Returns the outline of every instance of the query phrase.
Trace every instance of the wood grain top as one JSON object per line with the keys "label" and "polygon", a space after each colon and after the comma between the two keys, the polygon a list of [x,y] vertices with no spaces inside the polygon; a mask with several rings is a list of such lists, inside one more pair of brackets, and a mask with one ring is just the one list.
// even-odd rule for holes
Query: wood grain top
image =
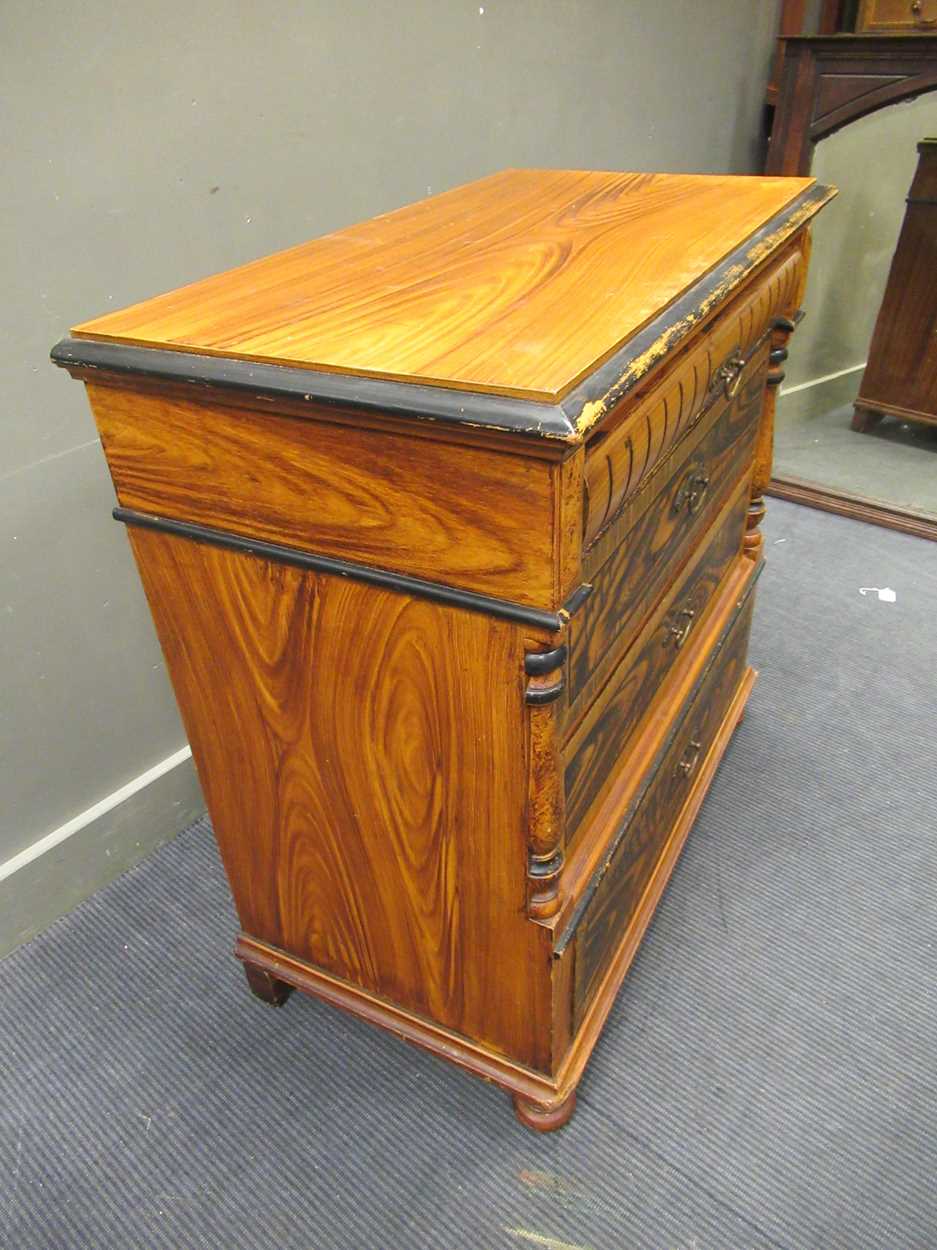
{"label": "wood grain top", "polygon": [[72,333],[81,338],[291,366],[308,369],[555,402],[814,183],[811,178],[530,170],[508,170],[77,326]]}

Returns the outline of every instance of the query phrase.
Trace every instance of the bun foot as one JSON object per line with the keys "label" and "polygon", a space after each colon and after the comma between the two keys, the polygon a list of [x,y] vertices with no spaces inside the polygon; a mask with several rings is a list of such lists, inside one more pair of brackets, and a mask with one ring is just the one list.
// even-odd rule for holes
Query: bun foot
{"label": "bun foot", "polygon": [[520,1122],[527,1127],[539,1132],[548,1132],[560,1129],[570,1120],[576,1105],[576,1093],[574,1089],[563,1101],[553,1105],[544,1105],[533,1102],[516,1095],[512,1096],[513,1107]]}
{"label": "bun foot", "polygon": [[883,414],[874,410],[855,405],[851,424],[852,430],[863,433],[868,433],[882,420]]}
{"label": "bun foot", "polygon": [[275,978],[268,973],[249,964],[245,963],[244,968],[249,987],[252,993],[263,1002],[276,1007],[282,1006],[292,992],[292,987],[286,983]]}

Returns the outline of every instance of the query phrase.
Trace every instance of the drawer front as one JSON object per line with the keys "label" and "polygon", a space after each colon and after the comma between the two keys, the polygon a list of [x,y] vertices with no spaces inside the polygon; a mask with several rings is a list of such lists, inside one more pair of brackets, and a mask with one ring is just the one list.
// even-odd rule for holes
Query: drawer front
{"label": "drawer front", "polygon": [[856,25],[856,33],[879,33],[888,32],[913,33],[937,33],[937,0],[863,0]]}
{"label": "drawer front", "polygon": [[556,597],[552,530],[555,500],[548,462],[400,433],[223,406],[211,393],[197,399],[88,383],[88,392],[120,504],[138,511],[441,582],[539,608],[552,606]]}
{"label": "drawer front", "polygon": [[692,791],[695,775],[712,745],[745,672],[749,635],[754,598],[751,592],[728,629],[695,696],[691,700],[647,788],[638,799],[621,838],[582,917],[575,942],[574,999],[574,1028],[578,1027],[584,1011],[615,954],[666,847],[676,819]]}
{"label": "drawer front", "polygon": [[770,345],[766,340],[757,352],[746,379],[726,410],[717,409],[707,416],[649,480],[645,510],[600,569],[590,577],[594,590],[571,622],[569,650],[569,709],[588,703],[634,639],[642,623],[705,534],[750,464],[762,406]]}
{"label": "drawer front", "polygon": [[588,550],[615,521],[625,504],[636,495],[656,466],[687,431],[713,406],[724,401],[735,384],[738,363],[747,359],[770,328],[774,318],[794,303],[804,263],[800,247],[779,260],[748,290],[735,299],[677,359],[662,377],[654,378],[622,404],[622,419],[616,426],[614,413],[607,419],[606,426],[587,446],[584,474],[584,547]]}
{"label": "drawer front", "polygon": [[615,769],[616,761],[626,753],[629,742],[667,678],[684,654],[683,644],[699,628],[725,574],[740,553],[749,496],[749,480],[746,476],[718,519],[700,559],[694,560],[643,630],[567,746],[565,771],[567,851],[573,850],[596,802],[600,800]]}

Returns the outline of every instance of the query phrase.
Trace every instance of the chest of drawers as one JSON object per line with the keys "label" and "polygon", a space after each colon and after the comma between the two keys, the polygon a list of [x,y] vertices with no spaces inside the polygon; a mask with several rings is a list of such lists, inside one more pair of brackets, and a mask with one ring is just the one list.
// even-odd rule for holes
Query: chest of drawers
{"label": "chest of drawers", "polygon": [[296,987],[376,1023],[509,1090],[522,1121],[538,1129],[558,1128],[572,1113],[577,1083],[754,681],[745,654],[762,545],[758,529],[769,472],[773,394],[804,287],[808,222],[832,192],[804,179],[517,170],[500,174],[80,326],[52,351],[54,360],[85,382],[127,530],[181,709],[242,927],[236,948],[256,995],[278,1004]]}

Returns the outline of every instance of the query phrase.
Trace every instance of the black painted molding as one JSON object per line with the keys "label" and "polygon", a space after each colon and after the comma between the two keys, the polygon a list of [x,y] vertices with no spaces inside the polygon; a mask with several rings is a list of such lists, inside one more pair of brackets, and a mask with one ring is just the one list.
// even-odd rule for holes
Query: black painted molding
{"label": "black painted molding", "polygon": [[557,700],[565,687],[565,677],[561,676],[557,682],[545,687],[528,687],[525,693],[525,702],[532,706],[544,706]]}
{"label": "black painted molding", "polygon": [[561,666],[567,658],[567,648],[564,643],[550,651],[528,653],[525,658],[525,672],[531,676],[540,676],[548,674]]}
{"label": "black painted molding", "polygon": [[[588,405],[599,402],[608,410],[681,345],[722,293],[728,297],[764,259],[764,243],[795,228],[830,196],[829,188],[817,185],[804,191],[584,379],[557,404],[442,387],[347,375],[219,356],[210,356],[89,339],[65,338],[51,350],[53,363],[70,370],[100,370],[111,374],[139,376],[200,387],[233,388],[262,398],[383,412],[391,415],[575,443],[584,436],[576,422]],[[648,351],[662,343],[660,353],[648,364]]]}
{"label": "black painted molding", "polygon": [[163,532],[187,539],[302,568],[344,577],[404,594],[556,632],[565,627],[565,616],[411,576],[331,557],[311,554],[291,547],[247,538],[230,532],[144,513],[118,506],[113,509],[113,518],[126,524]]}
{"label": "black painted molding", "polygon": [[341,408],[378,411],[389,415],[458,425],[467,424],[507,432],[530,434],[567,441],[575,435],[575,427],[561,409],[554,405],[509,397],[300,368],[86,339],[65,338],[51,350],[51,360],[60,367],[138,376],[197,387],[233,389],[268,399],[282,399]]}

